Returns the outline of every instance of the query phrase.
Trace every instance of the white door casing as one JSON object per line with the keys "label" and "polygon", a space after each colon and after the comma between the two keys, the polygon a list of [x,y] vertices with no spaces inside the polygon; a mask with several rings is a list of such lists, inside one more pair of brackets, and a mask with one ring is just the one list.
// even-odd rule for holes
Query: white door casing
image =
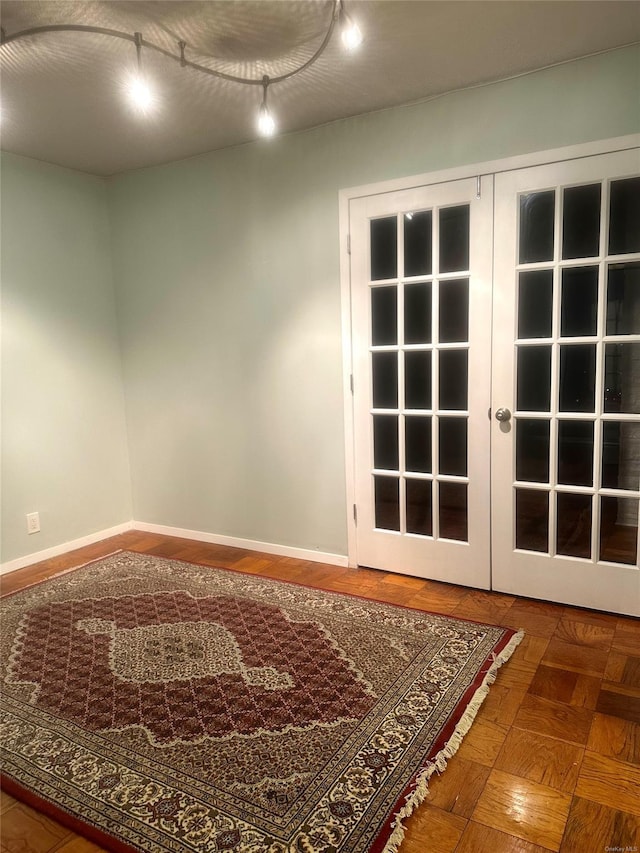
{"label": "white door casing", "polygon": [[[640,360],[629,360],[628,353],[640,354],[640,328],[629,327],[628,312],[632,309],[637,326],[640,302],[633,288],[640,285],[640,248],[608,253],[610,182],[640,174],[640,135],[632,135],[341,191],[341,259],[347,476],[349,563],[605,610],[640,615],[640,579],[637,536],[640,483],[627,463],[640,436],[640,413],[626,402],[617,407],[605,402],[605,389],[612,381],[615,353],[626,352],[623,371],[627,400],[640,386]],[[437,308],[440,277],[437,262],[437,214],[434,218],[434,275],[402,276],[403,214],[469,203],[472,247],[470,259],[468,449],[468,478],[439,474],[437,421],[443,417],[466,418],[465,412],[438,410],[438,360],[441,352],[461,345],[439,342]],[[399,488],[395,531],[376,528],[375,477],[431,482],[434,510],[430,536],[407,532],[408,513],[404,490]],[[601,183],[600,211],[601,229],[597,251],[563,256],[561,246],[564,191]],[[542,261],[517,258],[520,198],[546,192],[554,192],[553,256]],[[547,347],[551,350],[548,409],[517,408],[518,351]],[[432,281],[433,333],[431,343],[405,344],[402,338],[402,312],[405,286]],[[468,543],[439,537],[437,509],[439,482],[468,482]],[[404,367],[407,351],[432,351],[432,408],[416,411],[404,406]],[[542,299],[527,285],[537,312],[551,291],[551,330],[519,330],[519,275],[552,270]],[[398,271],[388,278],[371,277],[370,220],[397,216]],[[433,418],[431,471],[425,473],[405,470],[405,418]],[[397,353],[399,397],[395,408],[373,409],[372,358],[382,352]],[[372,344],[371,289],[397,287],[397,341]],[[536,503],[541,492],[549,496],[550,509],[546,543],[523,540],[522,511],[516,518],[516,495],[524,490]],[[377,414],[398,420],[397,470],[375,468],[373,417]],[[577,404],[566,403],[566,375],[585,376],[589,370],[575,371],[582,347],[596,365],[592,411],[579,399],[590,382],[578,381]],[[624,292],[615,309],[628,320],[614,330],[607,318],[608,269],[635,265],[633,273],[625,272]],[[596,291],[596,329],[561,327],[575,306],[575,323],[584,322],[585,302],[577,289],[584,269],[591,299]],[[572,481],[575,457],[587,458],[591,446],[593,481]],[[540,436],[546,444],[548,475],[530,472],[541,463]],[[581,230],[580,190],[573,196],[573,216]],[[622,549],[609,534],[612,526],[625,534]],[[499,408],[510,410],[511,420],[499,423],[494,415]],[[527,435],[536,439],[538,451],[526,457]],[[588,536],[575,517],[591,523]],[[523,475],[523,458],[531,469]],[[568,296],[563,309],[565,278]],[[476,199],[477,180],[483,190]],[[607,521],[601,537],[600,519]]]}

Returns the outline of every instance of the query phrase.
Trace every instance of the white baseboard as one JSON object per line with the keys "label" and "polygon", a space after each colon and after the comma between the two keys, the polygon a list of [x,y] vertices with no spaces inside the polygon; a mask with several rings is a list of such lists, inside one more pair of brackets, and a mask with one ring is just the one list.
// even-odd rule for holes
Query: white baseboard
{"label": "white baseboard", "polygon": [[325,563],[338,566],[347,567],[348,563],[348,556],[288,546],[275,544],[180,528],[135,521],[132,524],[133,529],[148,532],[195,540],[203,542],[265,553],[280,556],[290,557],[302,560]]}
{"label": "white baseboard", "polygon": [[65,543],[20,557],[0,565],[0,576],[16,570],[66,553],[128,531],[133,529],[133,522],[129,521]]}
{"label": "white baseboard", "polygon": [[162,525],[134,521],[130,521],[80,538],[9,561],[0,565],[0,575],[46,560],[131,530],[136,530],[190,539],[197,541],[271,554],[344,567],[348,566],[348,556],[295,547],[281,545]]}

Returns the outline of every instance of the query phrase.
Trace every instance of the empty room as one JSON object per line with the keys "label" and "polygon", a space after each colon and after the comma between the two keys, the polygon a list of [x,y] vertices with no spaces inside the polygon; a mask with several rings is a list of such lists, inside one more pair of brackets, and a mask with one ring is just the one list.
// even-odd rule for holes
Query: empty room
{"label": "empty room", "polygon": [[640,848],[640,3],[619,0],[2,0],[0,45],[1,239],[0,850],[4,853],[594,853]]}

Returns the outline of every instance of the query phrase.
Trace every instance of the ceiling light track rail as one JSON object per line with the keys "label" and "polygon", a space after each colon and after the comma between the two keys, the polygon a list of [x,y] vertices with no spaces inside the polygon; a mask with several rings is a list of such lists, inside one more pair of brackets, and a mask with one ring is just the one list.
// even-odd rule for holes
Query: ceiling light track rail
{"label": "ceiling light track rail", "polygon": [[[177,42],[179,50],[177,54],[143,38],[137,33],[132,34],[127,32],[101,27],[85,25],[62,24],[33,27],[8,35],[3,30],[0,42],[0,47],[24,38],[47,33],[60,32],[84,32],[102,35],[132,42],[146,49],[155,51],[177,62],[183,67],[189,67],[199,72],[238,84],[263,86],[263,76],[252,78],[238,76],[207,67],[186,58],[185,53],[188,44],[181,40]],[[328,46],[337,21],[340,16],[341,0],[334,0],[331,19],[323,40],[313,55],[300,66],[284,74],[269,78],[270,85],[284,81],[304,71],[316,62]]]}
{"label": "ceiling light track rail", "polygon": [[348,51],[358,47],[363,38],[357,25],[350,17],[344,7],[344,0],[331,0],[331,17],[322,41],[309,59],[297,67],[283,74],[273,77],[264,74],[256,78],[239,76],[208,67],[188,59],[186,55],[187,44],[183,39],[177,42],[178,54],[143,38],[140,32],[131,33],[113,29],[89,25],[71,24],[44,25],[25,29],[9,35],[2,28],[0,32],[0,48],[22,39],[49,33],[66,32],[82,32],[101,35],[130,42],[136,46],[138,74],[129,89],[134,99],[144,112],[153,104],[153,95],[147,84],[142,65],[142,49],[154,51],[194,71],[236,84],[263,87],[263,96],[258,118],[258,130],[262,135],[271,136],[275,131],[275,122],[267,104],[267,91],[269,87],[289,79],[306,70],[320,58],[328,46],[337,24],[341,26],[343,43]]}

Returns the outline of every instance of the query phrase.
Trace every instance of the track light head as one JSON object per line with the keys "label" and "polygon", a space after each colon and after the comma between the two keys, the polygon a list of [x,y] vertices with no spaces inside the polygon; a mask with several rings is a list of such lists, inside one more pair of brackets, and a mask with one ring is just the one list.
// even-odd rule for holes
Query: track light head
{"label": "track light head", "polygon": [[260,106],[258,117],[258,131],[261,136],[269,137],[274,135],[276,131],[276,122],[268,106],[267,97],[269,82],[269,77],[265,75],[262,82],[263,88],[263,100]]}
{"label": "track light head", "polygon": [[152,109],[155,104],[155,97],[153,91],[149,85],[143,69],[142,56],[142,48],[143,40],[141,32],[134,32],[134,40],[136,48],[137,70],[135,74],[131,75],[127,83],[127,93],[130,101],[135,108],[141,113],[146,114]]}
{"label": "track light head", "polygon": [[341,35],[343,46],[350,52],[355,51],[361,44],[363,40],[363,35],[358,25],[345,10],[343,1],[340,5]]}

